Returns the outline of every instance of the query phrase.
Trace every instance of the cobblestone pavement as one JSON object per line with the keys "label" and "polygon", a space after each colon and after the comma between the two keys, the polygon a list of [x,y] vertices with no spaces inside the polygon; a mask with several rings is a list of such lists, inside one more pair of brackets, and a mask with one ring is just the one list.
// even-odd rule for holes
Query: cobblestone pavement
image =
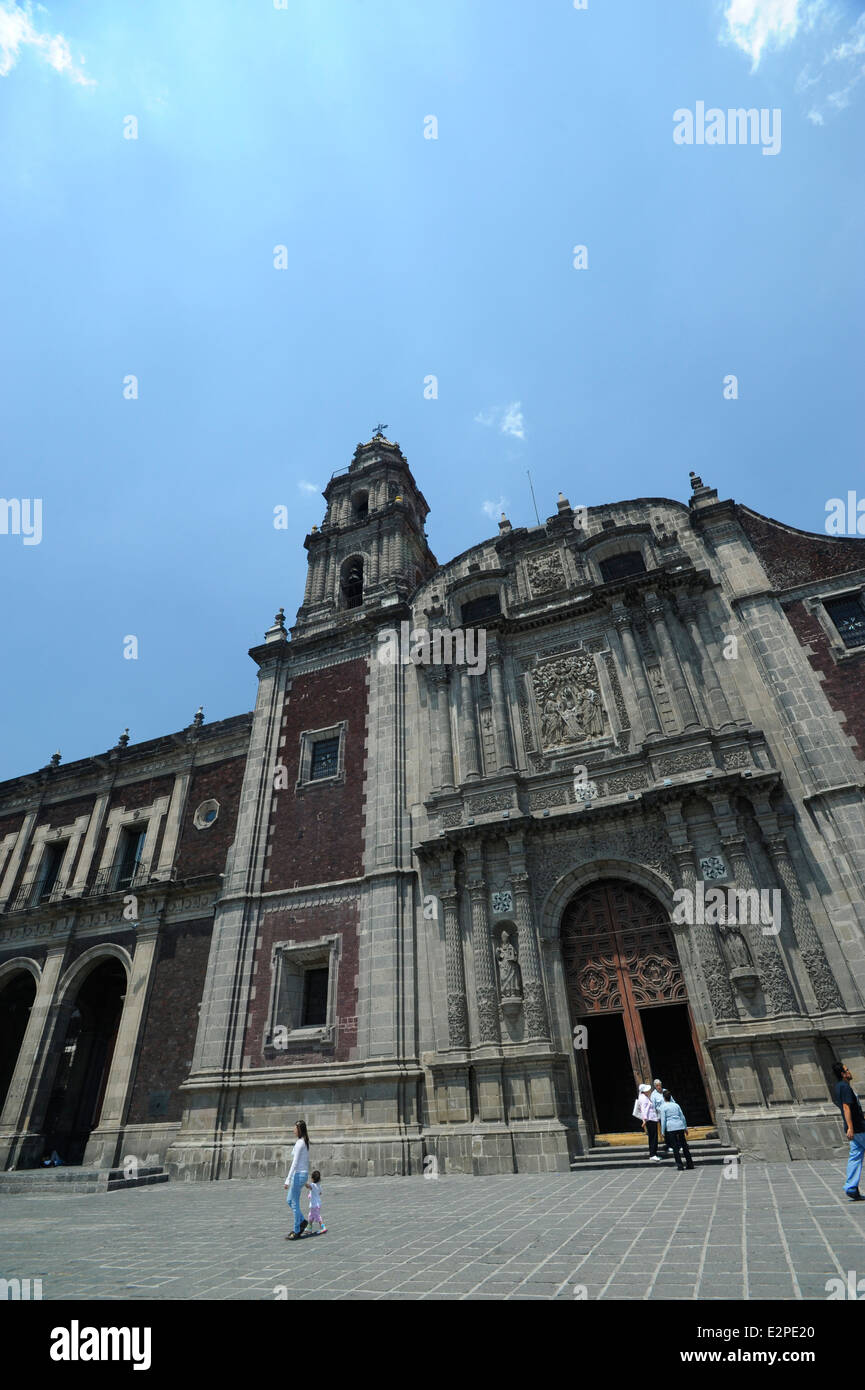
{"label": "cobblestone pavement", "polygon": [[826,1281],[864,1267],[865,1204],[851,1204],[842,1195],[843,1163],[743,1164],[736,1179],[725,1179],[721,1168],[608,1171],[580,1175],[354,1179],[324,1179],[322,1202],[328,1233],[286,1243],[287,1209],[280,1180],[194,1184],[172,1183],[108,1194],[5,1196],[0,1203],[0,1278],[43,1278],[43,1299],[51,1299],[528,1299],[826,1299]]}

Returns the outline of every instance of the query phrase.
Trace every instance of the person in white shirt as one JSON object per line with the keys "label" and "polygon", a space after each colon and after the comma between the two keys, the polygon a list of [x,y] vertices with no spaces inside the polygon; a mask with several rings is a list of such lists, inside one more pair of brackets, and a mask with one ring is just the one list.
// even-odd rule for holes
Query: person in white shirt
{"label": "person in white shirt", "polygon": [[[653,1089],[651,1098],[660,1119],[660,1108],[663,1103],[663,1087],[661,1081],[656,1077],[653,1082]],[[665,1153],[669,1153],[669,1146],[662,1130],[661,1131],[663,1142],[663,1146]]]}
{"label": "person in white shirt", "polygon": [[[319,1170],[313,1170],[311,1174],[311,1180],[304,1185],[309,1193],[309,1224],[310,1234],[323,1234],[327,1232],[327,1228],[324,1223],[321,1214],[321,1188],[320,1184],[321,1174]],[[317,1225],[318,1231],[313,1231]]]}
{"label": "person in white shirt", "polygon": [[286,1177],[284,1186],[287,1190],[287,1201],[294,1214],[294,1228],[285,1238],[291,1240],[299,1239],[309,1222],[302,1217],[301,1194],[309,1175],[309,1140],[306,1123],[300,1119],[295,1125],[296,1142],[293,1149],[290,1169]]}
{"label": "person in white shirt", "polygon": [[642,1121],[642,1128],[646,1131],[649,1145],[649,1161],[660,1162],[657,1152],[658,1120],[658,1114],[652,1099],[651,1088],[645,1083],[640,1086],[639,1102]]}

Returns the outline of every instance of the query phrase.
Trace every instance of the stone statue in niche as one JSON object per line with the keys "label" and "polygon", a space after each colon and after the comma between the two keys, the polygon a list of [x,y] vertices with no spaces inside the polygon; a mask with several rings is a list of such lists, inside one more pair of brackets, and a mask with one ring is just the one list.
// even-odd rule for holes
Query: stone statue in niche
{"label": "stone statue in niche", "polygon": [[751,968],[752,964],[747,945],[738,927],[726,926],[722,928],[722,936],[731,965],[734,969]]}
{"label": "stone statue in niche", "polygon": [[518,962],[517,952],[511,943],[509,934],[506,930],[502,935],[500,943],[496,951],[499,971],[500,991],[500,996],[503,1003],[514,1002],[522,999],[521,974]]}
{"label": "stone statue in niche", "polygon": [[602,737],[606,730],[605,713],[594,660],[589,654],[544,663],[532,672],[533,691],[541,716],[541,741],[545,749]]}

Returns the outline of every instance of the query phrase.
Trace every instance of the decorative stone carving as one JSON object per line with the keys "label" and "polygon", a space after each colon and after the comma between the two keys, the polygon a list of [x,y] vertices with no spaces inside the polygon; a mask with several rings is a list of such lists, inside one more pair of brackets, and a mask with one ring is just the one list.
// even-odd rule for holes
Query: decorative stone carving
{"label": "decorative stone carving", "polygon": [[612,776],[607,780],[606,789],[606,795],[613,795],[620,794],[634,790],[645,789],[650,784],[647,775],[640,771]]}
{"label": "decorative stone carving", "polygon": [[661,776],[667,776],[682,772],[703,770],[713,765],[713,758],[710,749],[704,752],[694,751],[678,753],[658,760],[657,771]]}
{"label": "decorative stone carving", "polygon": [[753,760],[748,749],[744,748],[724,749],[722,756],[725,769],[730,769],[753,766]]}
{"label": "decorative stone carving", "polygon": [[453,828],[462,824],[462,810],[457,808],[444,811],[441,817],[443,828]]}
{"label": "decorative stone carving", "polygon": [[563,785],[532,790],[529,795],[529,807],[534,810],[547,809],[569,804],[572,798],[569,788]]}
{"label": "decorative stone carving", "polygon": [[543,748],[551,748],[601,737],[605,732],[606,718],[594,659],[589,655],[545,662],[531,673],[534,696],[541,716],[541,740]]}
{"label": "decorative stone carving", "polygon": [[499,890],[493,892],[491,902],[494,915],[510,915],[513,911],[513,893],[509,890]]}
{"label": "decorative stone carving", "polygon": [[715,855],[701,857],[699,861],[701,874],[704,881],[711,881],[725,879],[728,875],[727,866],[721,856]]}
{"label": "decorative stone carving", "polygon": [[593,833],[593,827],[587,826],[583,832],[566,841],[547,841],[541,837],[531,848],[532,876],[538,903],[542,903],[555,883],[568,872],[599,859],[606,858],[642,864],[654,870],[671,885],[677,880],[669,840],[664,832],[651,826],[638,829],[621,829],[599,827],[598,833]]}
{"label": "decorative stone carving", "polygon": [[560,556],[555,550],[528,557],[527,564],[528,577],[533,595],[537,596],[563,589],[567,584]]}
{"label": "decorative stone carving", "polygon": [[599,791],[598,784],[593,781],[580,782],[575,779],[574,790],[574,795],[576,803],[583,803],[593,801],[597,799],[599,795]]}
{"label": "decorative stone carving", "polygon": [[471,798],[467,801],[467,808],[472,815],[489,813],[513,808],[513,799],[511,794],[507,792],[499,792]]}

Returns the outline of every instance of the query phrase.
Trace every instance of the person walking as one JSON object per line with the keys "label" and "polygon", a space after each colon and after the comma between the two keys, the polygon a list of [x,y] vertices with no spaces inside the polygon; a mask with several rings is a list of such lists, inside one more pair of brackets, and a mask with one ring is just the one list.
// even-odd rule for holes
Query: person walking
{"label": "person walking", "polygon": [[[653,1082],[652,1100],[660,1119],[660,1108],[663,1103],[663,1087],[661,1081],[656,1078]],[[664,1136],[663,1146],[665,1153],[669,1153],[669,1146]]]}
{"label": "person walking", "polygon": [[646,1083],[640,1085],[640,1094],[639,1099],[643,1130],[647,1133],[649,1148],[649,1162],[661,1162],[657,1154],[658,1116],[652,1097],[651,1087]]}
{"label": "person walking", "polygon": [[295,1240],[300,1238],[308,1223],[302,1216],[301,1201],[301,1194],[309,1176],[309,1138],[306,1124],[302,1119],[295,1123],[294,1131],[296,1138],[292,1154],[291,1165],[284,1185],[287,1190],[287,1202],[294,1215],[293,1231],[285,1237],[289,1240]]}
{"label": "person walking", "polygon": [[[695,1168],[687,1143],[687,1122],[681,1108],[672,1098],[669,1090],[663,1090],[659,1121],[662,1133],[669,1142],[679,1171],[691,1170]],[[683,1155],[686,1161],[682,1163]]]}
{"label": "person walking", "polygon": [[[305,1184],[306,1188],[309,1193],[309,1224],[310,1234],[325,1234],[327,1230],[321,1215],[321,1174],[319,1170],[312,1170],[310,1181]],[[317,1226],[318,1230],[313,1229]]]}
{"label": "person walking", "polygon": [[833,1089],[833,1097],[843,1116],[845,1135],[850,1144],[845,1184],[845,1194],[850,1201],[862,1201],[863,1197],[859,1189],[859,1184],[865,1152],[865,1120],[859,1098],[852,1088],[852,1074],[844,1063],[833,1063],[833,1072],[836,1078],[836,1083]]}

